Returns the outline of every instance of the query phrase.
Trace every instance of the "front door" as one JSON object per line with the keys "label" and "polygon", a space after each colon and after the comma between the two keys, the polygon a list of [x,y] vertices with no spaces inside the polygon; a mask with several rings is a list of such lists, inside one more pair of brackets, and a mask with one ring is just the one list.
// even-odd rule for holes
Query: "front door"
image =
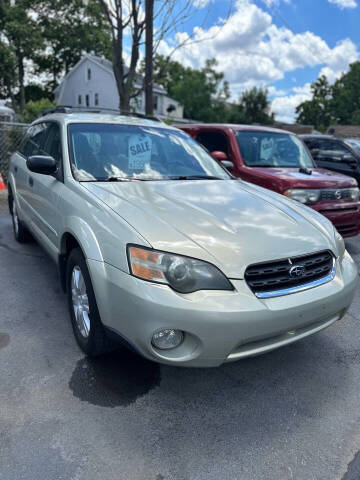
{"label": "front door", "polygon": [[52,156],[56,161],[58,169],[55,175],[51,175],[33,174],[34,188],[33,186],[37,225],[46,239],[51,253],[56,251],[58,244],[58,233],[60,229],[61,219],[60,211],[59,207],[61,198],[60,194],[64,188],[63,179],[63,173],[61,135],[60,127],[57,123],[53,122],[48,124],[47,136],[43,148],[44,154]]}
{"label": "front door", "polygon": [[317,140],[316,144],[312,143],[310,149],[313,155],[315,161],[318,167],[335,171],[342,174],[355,177],[358,166],[358,160],[350,148],[346,147],[340,140],[325,139],[323,140]]}

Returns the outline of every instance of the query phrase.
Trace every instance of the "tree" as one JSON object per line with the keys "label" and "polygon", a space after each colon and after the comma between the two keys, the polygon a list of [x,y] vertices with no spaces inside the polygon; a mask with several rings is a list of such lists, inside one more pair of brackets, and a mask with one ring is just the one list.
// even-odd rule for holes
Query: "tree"
{"label": "tree", "polygon": [[146,36],[145,41],[145,75],[144,79],[145,93],[145,114],[152,116],[154,107],[153,102],[153,47],[154,13],[154,0],[145,0],[145,18],[146,22],[145,27],[146,31],[145,32]]}
{"label": "tree", "polygon": [[44,98],[37,101],[30,100],[26,105],[20,117],[21,121],[27,123],[31,123],[41,115],[44,110],[49,109],[55,107],[55,102],[51,101],[48,98]]}
{"label": "tree", "polygon": [[16,58],[12,48],[5,44],[4,42],[0,41],[0,98],[7,99],[5,98],[10,98],[13,108],[15,108],[14,86],[16,79],[16,75],[15,71],[16,67]]}
{"label": "tree", "polygon": [[[17,104],[22,112],[27,99],[38,100],[43,97],[48,97],[55,87],[61,75],[68,72],[71,67],[80,59],[85,52],[93,52],[98,55],[111,57],[111,39],[109,27],[103,16],[98,0],[89,0],[86,6],[82,0],[0,0],[0,29],[1,33],[0,54],[0,95],[11,99],[15,108]],[[50,79],[42,95],[37,91],[41,86],[30,88],[25,85],[25,64],[27,68],[27,73],[46,74]]]}
{"label": "tree", "polygon": [[[130,100],[140,94],[134,88],[140,54],[143,50],[144,42],[143,36],[146,27],[145,6],[145,0],[99,0],[111,30],[112,38],[112,51],[113,67],[120,100],[120,109],[130,111]],[[179,0],[154,0],[154,33],[152,55],[154,57],[160,44],[166,37],[170,37],[178,32],[178,28],[183,26],[187,21],[191,19],[201,6],[201,2],[190,0],[183,0],[180,4]],[[192,42],[191,35],[183,34],[167,56],[168,61],[176,49]],[[228,17],[232,7],[232,0],[229,0]],[[208,18],[205,10],[204,21]],[[221,23],[225,24],[226,20]]]}
{"label": "tree", "polygon": [[43,42],[34,14],[37,0],[17,0],[14,2],[10,0],[0,0],[0,29],[3,39],[11,49],[15,58],[17,77],[17,82],[20,93],[20,110],[24,108],[26,99],[25,96],[25,59],[33,57],[34,53],[42,48]]}
{"label": "tree", "polygon": [[48,86],[53,90],[57,86],[60,76],[68,72],[81,58],[85,52],[91,52],[96,55],[111,58],[111,36],[109,27],[103,16],[99,2],[95,0],[91,0],[85,5],[83,0],[55,0],[49,1],[43,0],[37,5],[38,23],[45,47],[34,59],[38,73],[47,73],[51,79]]}
{"label": "tree", "polygon": [[270,113],[271,105],[268,99],[268,93],[267,89],[254,87],[251,89],[246,91],[241,95],[239,103],[239,108],[242,115],[246,124],[252,124],[256,123],[261,124],[274,124],[274,115]]}
{"label": "tree", "polygon": [[189,67],[185,67],[178,62],[168,59],[163,56],[157,55],[154,60],[154,76],[159,84],[163,85],[167,91],[169,96],[180,102],[184,107],[184,117],[207,122],[222,121],[228,113],[226,102],[230,96],[228,83],[224,81],[224,74],[216,70],[217,63],[215,59],[207,60],[204,67],[198,70]]}
{"label": "tree", "polygon": [[341,76],[335,83],[332,89],[332,98],[330,104],[330,106],[333,122],[337,124],[343,124],[341,125],[350,124],[359,125],[360,121],[360,117],[359,113],[360,109],[360,97],[359,93],[360,77],[360,62],[356,62],[352,64],[351,63],[349,72]]}
{"label": "tree", "polygon": [[331,109],[332,88],[324,74],[315,82],[311,85],[312,99],[302,103],[296,108],[297,118],[297,123],[300,123],[309,125],[313,125],[319,130],[324,131],[330,124],[332,120]]}

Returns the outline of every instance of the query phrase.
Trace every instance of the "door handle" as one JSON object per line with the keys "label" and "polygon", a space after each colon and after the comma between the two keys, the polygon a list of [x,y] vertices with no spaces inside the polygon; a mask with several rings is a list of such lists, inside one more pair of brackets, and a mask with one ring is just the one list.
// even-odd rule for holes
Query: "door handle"
{"label": "door handle", "polygon": [[18,168],[16,165],[14,168],[15,173],[17,173],[18,169]]}
{"label": "door handle", "polygon": [[34,184],[34,182],[32,177],[29,177],[29,184],[32,188]]}

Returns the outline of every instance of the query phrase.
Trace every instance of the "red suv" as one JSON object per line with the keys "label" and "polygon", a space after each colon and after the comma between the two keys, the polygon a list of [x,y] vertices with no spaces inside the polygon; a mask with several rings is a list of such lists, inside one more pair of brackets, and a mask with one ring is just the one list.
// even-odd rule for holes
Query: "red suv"
{"label": "red suv", "polygon": [[193,124],[189,125],[180,125],[181,129],[188,133],[205,147],[213,156],[230,170],[234,176],[277,192],[312,207],[327,217],[344,237],[356,236],[360,231],[360,212],[359,191],[356,180],[347,176],[317,167],[303,142],[294,134],[278,129],[256,126],[213,124]]}

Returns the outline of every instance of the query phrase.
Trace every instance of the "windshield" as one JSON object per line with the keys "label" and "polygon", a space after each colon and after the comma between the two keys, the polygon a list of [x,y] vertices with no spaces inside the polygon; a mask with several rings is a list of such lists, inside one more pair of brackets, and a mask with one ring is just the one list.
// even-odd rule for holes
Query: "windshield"
{"label": "windshield", "polygon": [[295,135],[278,133],[253,131],[236,131],[236,136],[243,160],[246,166],[253,167],[275,167],[298,168],[313,168],[314,164],[307,150],[300,139],[298,139]]}
{"label": "windshield", "polygon": [[348,139],[344,141],[346,143],[353,148],[360,152],[360,140],[354,139]]}
{"label": "windshield", "polygon": [[183,132],[164,128],[110,124],[79,124],[69,125],[69,137],[70,157],[75,178],[80,181],[133,180],[152,180],[198,178],[213,179],[211,178],[227,179],[231,178],[227,172],[197,143],[193,139]]}

